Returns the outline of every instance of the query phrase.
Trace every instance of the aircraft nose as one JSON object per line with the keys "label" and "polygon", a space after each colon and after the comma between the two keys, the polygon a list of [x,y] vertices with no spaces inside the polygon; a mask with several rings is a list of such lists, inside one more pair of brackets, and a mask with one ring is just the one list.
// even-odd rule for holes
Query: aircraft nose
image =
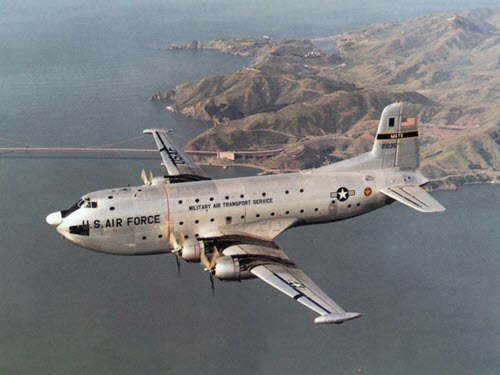
{"label": "aircraft nose", "polygon": [[56,212],[54,212],[50,214],[46,217],[46,221],[49,225],[56,226],[57,226],[62,223],[62,216],[60,211]]}

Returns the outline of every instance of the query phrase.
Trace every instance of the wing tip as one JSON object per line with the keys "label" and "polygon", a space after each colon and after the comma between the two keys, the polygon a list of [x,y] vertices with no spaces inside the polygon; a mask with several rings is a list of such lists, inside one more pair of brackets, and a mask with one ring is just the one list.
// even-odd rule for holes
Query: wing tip
{"label": "wing tip", "polygon": [[314,321],[317,324],[340,324],[346,321],[352,320],[361,317],[365,314],[348,312],[346,313],[332,313],[330,314],[317,317]]}
{"label": "wing tip", "polygon": [[166,133],[173,132],[173,129],[157,128],[148,128],[143,130],[143,134],[153,134],[155,132],[162,132]]}

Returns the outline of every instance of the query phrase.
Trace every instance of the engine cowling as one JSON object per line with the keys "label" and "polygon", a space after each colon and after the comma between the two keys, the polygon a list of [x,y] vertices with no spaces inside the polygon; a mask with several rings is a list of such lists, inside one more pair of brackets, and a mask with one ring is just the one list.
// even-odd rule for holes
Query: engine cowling
{"label": "engine cowling", "polygon": [[238,257],[222,256],[216,260],[214,268],[212,272],[214,276],[221,280],[226,281],[239,281],[244,279],[248,279],[257,278],[250,271],[242,270],[240,264]]}
{"label": "engine cowling", "polygon": [[199,263],[200,261],[201,254],[204,250],[204,243],[194,239],[189,239],[184,242],[182,249],[180,253],[180,257],[188,262],[195,262]]}

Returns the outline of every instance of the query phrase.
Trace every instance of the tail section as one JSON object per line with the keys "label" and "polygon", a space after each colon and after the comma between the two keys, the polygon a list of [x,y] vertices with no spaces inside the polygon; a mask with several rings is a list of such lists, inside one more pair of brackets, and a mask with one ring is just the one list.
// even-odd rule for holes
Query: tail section
{"label": "tail section", "polygon": [[385,107],[380,120],[373,148],[371,152],[372,158],[378,161],[380,168],[392,168],[397,167],[401,169],[415,169],[419,167],[418,129],[417,124],[416,110],[413,104],[405,102],[396,102]]}

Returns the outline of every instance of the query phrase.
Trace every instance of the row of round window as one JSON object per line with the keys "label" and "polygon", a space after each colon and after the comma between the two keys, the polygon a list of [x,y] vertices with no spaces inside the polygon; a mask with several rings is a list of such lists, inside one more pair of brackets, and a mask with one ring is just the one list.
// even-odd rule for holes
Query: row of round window
{"label": "row of round window", "polygon": [[[195,203],[199,203],[201,199],[197,198],[195,199]],[[244,194],[241,194],[240,197],[240,199],[243,199],[245,197]],[[209,201],[214,201],[214,198],[210,196]],[[289,194],[290,192],[291,191],[287,190],[286,189],[285,194]],[[226,195],[225,198],[227,200],[231,199],[229,198],[231,197]],[[262,195],[264,197],[266,197],[266,192],[263,192]],[[304,192],[304,189],[300,189],[299,192],[302,193]],[[183,203],[183,200],[179,200],[178,203],[181,204]]]}
{"label": "row of round window", "polygon": [[[210,222],[214,222],[215,220],[216,219],[212,218],[211,217]],[[190,238],[189,237],[187,234],[183,237],[186,239]],[[145,235],[141,238],[144,240],[148,239],[147,238]],[[290,214],[290,211],[286,211],[285,214],[288,215]],[[199,224],[199,220],[195,220],[195,224]],[[180,223],[179,221],[179,225],[183,225],[185,223],[181,221]],[[160,234],[159,236],[158,234],[158,238],[162,238],[164,236]],[[317,208],[314,209],[315,213],[316,212],[320,210]],[[270,216],[274,216],[275,214],[273,211],[270,215]],[[302,209],[301,208],[300,213],[304,213],[304,210]],[[359,207],[361,203],[357,203],[356,206]],[[242,214],[241,219],[243,219],[246,217],[243,215]],[[198,237],[200,236],[197,234],[195,234],[196,239]],[[260,217],[260,214],[256,214],[256,217]],[[352,205],[349,204],[348,207],[350,208]]]}
{"label": "row of round window", "polygon": [[[159,239],[163,238],[163,236],[164,235],[160,234],[158,236]],[[143,236],[142,239],[145,240],[147,239],[147,236]]]}
{"label": "row of round window", "polygon": [[[285,213],[285,215],[289,215],[290,213],[291,212],[287,210]],[[271,211],[270,216],[275,216],[275,213]],[[216,219],[212,218],[211,217],[210,222],[214,222],[215,220]],[[194,221],[195,224],[198,224],[199,222],[198,218],[197,220]],[[184,222],[182,221],[178,223],[180,224],[178,225],[184,225]],[[262,215],[259,214],[256,214],[257,219],[258,218]],[[320,210],[317,208],[315,208],[314,211],[317,212]],[[304,213],[304,209],[302,209],[301,208],[300,213]],[[243,219],[246,217],[243,215],[239,218]]]}
{"label": "row of round window", "polygon": [[[159,239],[163,238],[163,236],[164,235],[160,234],[158,236]],[[142,239],[143,240],[147,240],[147,236],[143,236]],[[189,238],[189,235],[184,235],[184,238],[187,239]],[[199,234],[195,234],[194,237],[198,238],[199,236]]]}

